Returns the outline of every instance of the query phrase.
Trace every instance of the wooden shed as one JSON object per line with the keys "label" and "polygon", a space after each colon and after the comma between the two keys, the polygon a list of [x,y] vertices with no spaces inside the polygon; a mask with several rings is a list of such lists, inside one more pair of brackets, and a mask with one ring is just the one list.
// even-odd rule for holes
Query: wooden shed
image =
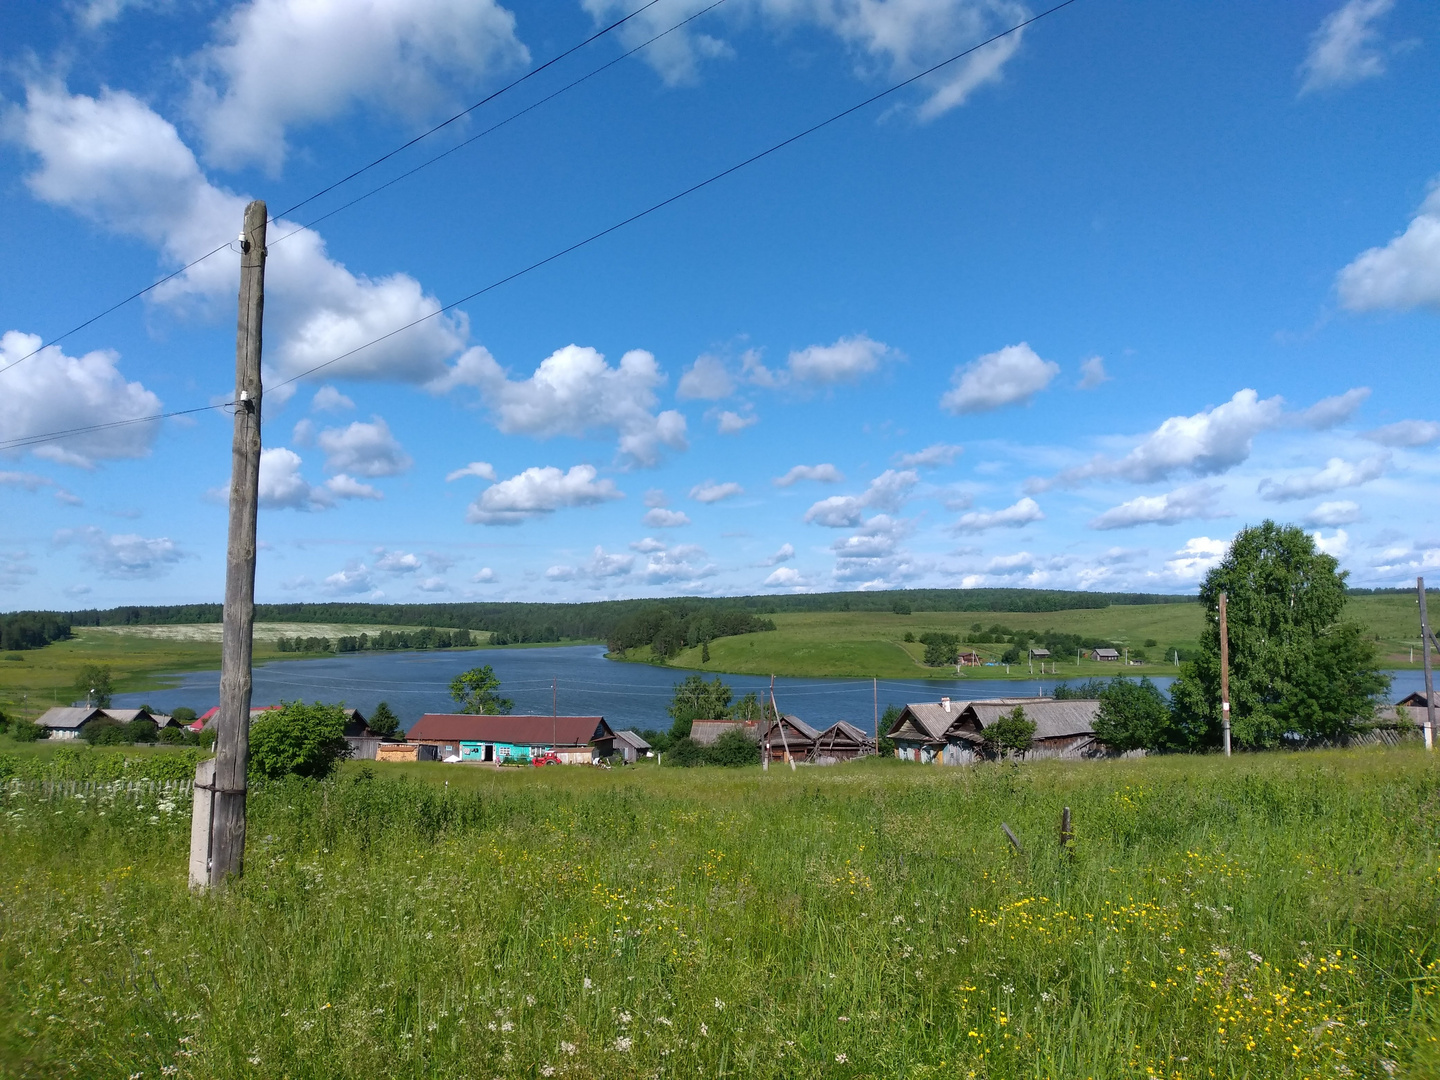
{"label": "wooden shed", "polygon": [[1013,711],[1018,704],[1024,711],[1025,717],[1036,725],[1032,748],[1023,755],[1025,759],[1094,757],[1107,755],[1108,751],[1095,737],[1093,726],[1100,702],[1092,699],[1057,699],[1043,697],[994,699],[966,703],[945,733],[945,746],[942,752],[944,764],[968,764],[988,756],[982,736],[984,730]]}
{"label": "wooden shed", "polygon": [[1092,650],[1091,655],[1092,660],[1103,662],[1118,662],[1120,659],[1120,654],[1116,649],[1110,648],[1097,648]]}
{"label": "wooden shed", "polygon": [[810,759],[820,733],[792,714],[783,714],[769,722],[765,729],[762,741],[762,754],[767,754],[770,761],[785,762],[802,762]]}
{"label": "wooden shed", "polygon": [[376,746],[375,761],[380,762],[400,762],[433,761],[437,760],[436,747],[431,745],[405,742],[396,743],[382,742]]}
{"label": "wooden shed", "polygon": [[702,746],[711,746],[725,733],[732,730],[739,730],[753,741],[759,742],[761,737],[759,721],[713,720],[703,719],[692,721],[690,737],[693,741]]}
{"label": "wooden shed", "polygon": [[634,764],[640,758],[649,756],[651,752],[651,745],[634,730],[619,730],[614,733],[615,737],[614,743],[616,751],[626,763]]}
{"label": "wooden shed", "polygon": [[977,667],[983,665],[983,659],[976,651],[961,651],[956,658],[956,665],[957,671],[966,667]]}
{"label": "wooden shed", "polygon": [[818,764],[829,764],[870,755],[876,752],[875,740],[862,729],[846,721],[838,721],[817,736],[811,760]]}

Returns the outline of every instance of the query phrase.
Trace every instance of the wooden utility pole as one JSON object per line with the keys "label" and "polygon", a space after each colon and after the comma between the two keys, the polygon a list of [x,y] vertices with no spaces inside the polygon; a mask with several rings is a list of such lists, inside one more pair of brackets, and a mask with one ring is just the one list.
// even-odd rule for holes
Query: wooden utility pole
{"label": "wooden utility pole", "polygon": [[872,681],[874,700],[874,717],[875,739],[876,752],[877,758],[880,754],[880,733],[878,725],[879,714],[878,713],[878,677],[874,677]]}
{"label": "wooden utility pole", "polygon": [[190,872],[191,888],[222,886],[228,877],[242,875],[245,840],[249,720],[252,689],[252,661],[258,501],[258,480],[261,445],[261,364],[267,220],[267,204],[258,200],[247,205],[240,239],[241,257],[236,356],[236,385],[220,693],[215,759],[197,767]]}
{"label": "wooden utility pole", "polygon": [[1227,615],[1227,594],[1222,591],[1219,595],[1219,626],[1221,673],[1221,700],[1224,754],[1231,757],[1231,708],[1229,690],[1229,653]]}
{"label": "wooden utility pole", "polygon": [[1417,589],[1421,626],[1421,636],[1426,704],[1426,717],[1424,723],[1424,744],[1427,751],[1434,750],[1435,708],[1433,695],[1431,649],[1432,637],[1428,622],[1424,577],[1417,577]]}

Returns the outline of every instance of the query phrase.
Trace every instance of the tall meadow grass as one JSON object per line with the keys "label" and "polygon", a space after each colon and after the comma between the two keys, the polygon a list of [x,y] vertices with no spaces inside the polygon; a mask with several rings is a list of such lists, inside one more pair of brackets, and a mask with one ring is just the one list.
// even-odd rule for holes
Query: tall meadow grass
{"label": "tall meadow grass", "polygon": [[[1436,989],[1440,984],[1440,770],[1423,753],[1407,749],[940,769],[890,762],[789,770],[481,770],[455,766],[351,767],[335,781],[270,784],[251,795],[246,877],[221,894],[195,898],[185,888],[189,806],[151,798],[45,799],[30,788],[0,797],[0,1075],[20,1077],[819,1077],[1307,1077],[1440,1075]],[[1068,804],[1075,819],[1073,855],[1058,845],[1059,811]],[[1016,852],[999,829],[1003,820],[1024,845]]]}

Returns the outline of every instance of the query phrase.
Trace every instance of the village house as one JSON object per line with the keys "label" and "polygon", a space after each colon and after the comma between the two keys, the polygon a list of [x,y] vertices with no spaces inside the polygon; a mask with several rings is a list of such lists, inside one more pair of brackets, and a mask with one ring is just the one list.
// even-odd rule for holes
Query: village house
{"label": "village house", "polygon": [[876,750],[875,741],[862,729],[846,721],[838,721],[818,735],[810,759],[817,764],[831,764],[874,754]]}
{"label": "village house", "polygon": [[1097,648],[1092,650],[1091,655],[1092,660],[1104,662],[1117,662],[1121,659],[1118,650],[1111,648]]}
{"label": "village house", "polygon": [[84,727],[95,720],[103,718],[126,724],[139,719],[149,720],[156,723],[157,728],[164,725],[160,722],[161,716],[167,724],[171,718],[162,714],[156,715],[145,709],[104,709],[96,707],[83,706],[79,707],[55,707],[48,710],[34,722],[39,726],[47,730],[47,738],[54,740],[71,740],[82,738]]}
{"label": "village house", "polygon": [[615,749],[615,734],[601,716],[531,716],[464,714],[424,714],[407,733],[407,743],[433,746],[441,760],[480,763],[528,762],[552,753],[561,764],[591,764],[611,756]]}
{"label": "village house", "polygon": [[904,760],[951,765],[969,764],[987,757],[982,735],[984,730],[1019,705],[1027,719],[1037,724],[1032,747],[1023,757],[1030,759],[1057,757],[1071,758],[1097,756],[1107,752],[1094,736],[1093,723],[1100,702],[1093,700],[1056,699],[1044,697],[1017,697],[959,703],[943,697],[939,703],[908,704],[886,734],[896,746],[896,756]]}
{"label": "village house", "polygon": [[651,745],[634,730],[620,730],[615,732],[615,749],[627,764],[635,764],[640,758],[652,756]]}
{"label": "village house", "polygon": [[1028,656],[1030,660],[1049,660],[1051,656],[1050,650],[1043,648],[1031,648],[1028,652]]}
{"label": "village house", "polygon": [[959,673],[963,668],[970,667],[977,667],[983,665],[983,660],[977,652],[971,651],[963,651],[957,654],[956,661],[956,669]]}
{"label": "village house", "polygon": [[771,761],[790,762],[803,762],[810,759],[820,733],[792,714],[783,714],[777,719],[771,719],[764,732],[762,742],[762,751]]}

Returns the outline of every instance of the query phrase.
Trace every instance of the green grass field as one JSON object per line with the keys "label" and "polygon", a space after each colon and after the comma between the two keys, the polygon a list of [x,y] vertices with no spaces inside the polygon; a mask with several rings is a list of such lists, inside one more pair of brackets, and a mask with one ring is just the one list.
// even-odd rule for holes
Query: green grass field
{"label": "green grass field", "polygon": [[[997,623],[1009,629],[1048,630],[1105,638],[1147,653],[1152,663],[1125,669],[1130,674],[1175,674],[1176,668],[1166,660],[1174,649],[1195,649],[1203,626],[1203,610],[1197,603],[1123,606],[1038,613],[916,612],[908,616],[874,612],[842,612],[775,614],[776,631],[717,639],[710,644],[710,663],[702,664],[700,648],[685,650],[669,662],[672,666],[727,673],[809,677],[832,676],[898,678],[953,677],[951,670],[924,667],[922,644],[903,642],[905,632],[939,631],[964,635],[977,621],[987,628]],[[1417,607],[1413,596],[1385,595],[1351,597],[1346,612],[1377,635],[1384,667],[1411,667],[1409,646],[1419,644]],[[1056,657],[1058,674],[1080,679],[1113,674],[1118,666],[1070,657]],[[989,679],[1008,677],[1002,667],[969,668],[966,677]],[[999,659],[1006,645],[970,645],[987,660]],[[1030,678],[1030,668],[1023,662],[1009,672],[1011,678]],[[649,649],[632,651],[631,660],[649,661]]]}
{"label": "green grass field", "polygon": [[[193,897],[185,887],[188,811],[183,802],[47,799],[33,790],[0,795],[0,1075],[11,1077],[833,1077],[988,1078],[1431,1077],[1439,1075],[1440,769],[1421,751],[1399,749],[944,769],[875,761],[797,771],[560,768],[501,772],[458,766],[349,766],[336,782],[271,785],[251,795],[247,876],[223,895]],[[1056,825],[1063,805],[1075,812],[1075,857],[1060,854]],[[1001,821],[1022,839],[1023,854],[1007,845]]]}

